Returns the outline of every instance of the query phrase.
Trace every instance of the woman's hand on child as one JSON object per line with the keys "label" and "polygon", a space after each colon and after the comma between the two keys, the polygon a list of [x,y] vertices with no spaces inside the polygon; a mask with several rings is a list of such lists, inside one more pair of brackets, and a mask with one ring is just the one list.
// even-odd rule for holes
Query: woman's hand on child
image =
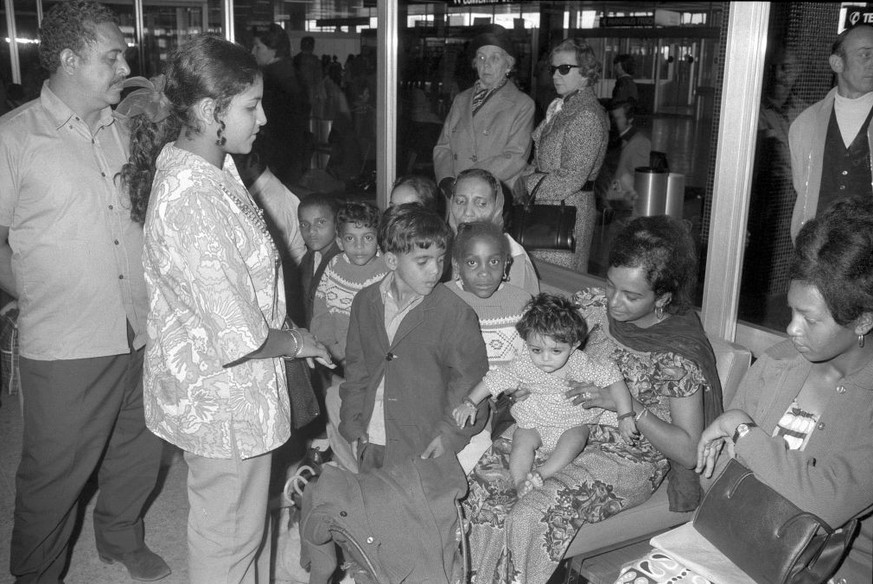
{"label": "woman's hand on child", "polygon": [[640,435],[633,416],[631,416],[623,419],[619,420],[618,425],[619,431],[623,439],[630,444],[635,444]]}
{"label": "woman's hand on child", "polygon": [[468,424],[475,424],[477,409],[469,403],[465,402],[454,409],[453,416],[459,428],[463,428]]}
{"label": "woman's hand on child", "polygon": [[568,399],[572,400],[573,405],[580,405],[587,409],[596,407],[615,411],[616,406],[610,392],[609,387],[601,388],[590,383],[571,380],[567,380],[567,384],[569,388],[565,395]]}

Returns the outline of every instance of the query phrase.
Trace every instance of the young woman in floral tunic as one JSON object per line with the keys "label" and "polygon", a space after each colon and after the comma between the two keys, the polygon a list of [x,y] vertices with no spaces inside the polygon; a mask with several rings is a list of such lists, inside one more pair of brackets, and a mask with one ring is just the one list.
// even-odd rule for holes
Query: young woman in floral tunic
{"label": "young woman in floral tunic", "polygon": [[261,104],[263,83],[254,58],[239,46],[204,34],[185,43],[169,59],[165,94],[156,86],[149,103],[160,105],[132,118],[132,161],[122,173],[131,190],[134,218],[144,222],[145,243],[143,257],[150,303],[144,373],[145,422],[152,432],[184,450],[188,471],[188,536],[190,581],[195,584],[269,581],[269,545],[265,546],[270,453],[290,437],[290,411],[283,358],[315,356],[329,362],[327,351],[308,332],[283,330],[285,306],[279,256],[259,211],[243,185],[230,155],[248,153],[259,129],[266,121]]}
{"label": "young woman in floral tunic", "polygon": [[[509,439],[500,437],[481,459],[470,477],[471,491],[465,506],[472,525],[470,540],[474,583],[544,583],[549,579],[581,524],[598,522],[648,499],[673,466],[670,486],[671,504],[680,509],[696,505],[700,485],[692,469],[696,461],[696,445],[706,419],[714,419],[720,411],[721,396],[714,356],[690,301],[696,274],[696,260],[692,241],[682,225],[667,217],[644,217],[631,222],[616,240],[611,256],[606,289],[581,291],[574,297],[590,328],[588,350],[606,355],[617,363],[632,394],[640,440],[632,444],[622,441],[616,428],[593,426],[587,448],[568,466],[520,500],[508,475]],[[607,390],[576,384],[567,394],[584,407],[603,407],[615,410]],[[515,399],[524,399],[523,390],[517,391]]]}

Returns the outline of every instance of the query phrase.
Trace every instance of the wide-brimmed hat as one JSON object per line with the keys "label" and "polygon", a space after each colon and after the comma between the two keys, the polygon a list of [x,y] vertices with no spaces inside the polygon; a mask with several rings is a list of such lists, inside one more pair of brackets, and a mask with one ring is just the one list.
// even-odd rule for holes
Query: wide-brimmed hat
{"label": "wide-brimmed hat", "polygon": [[501,48],[510,56],[515,57],[513,45],[505,28],[499,25],[490,25],[488,29],[477,35],[473,40],[471,46],[471,51],[474,55],[478,49],[484,46],[492,45]]}

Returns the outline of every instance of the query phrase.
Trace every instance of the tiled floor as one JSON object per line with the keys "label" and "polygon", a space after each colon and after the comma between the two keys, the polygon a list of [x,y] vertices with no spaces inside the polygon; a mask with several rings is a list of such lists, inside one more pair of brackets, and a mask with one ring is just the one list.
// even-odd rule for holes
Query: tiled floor
{"label": "tiled floor", "polygon": [[[186,538],[187,498],[185,489],[186,467],[179,451],[168,446],[165,450],[164,463],[157,487],[146,515],[146,544],[166,560],[173,572],[161,582],[167,584],[184,584],[188,583]],[[9,572],[9,551],[12,527],[15,486],[15,474],[20,457],[22,425],[18,397],[4,394],[0,398],[0,582],[12,582]],[[87,506],[81,511],[68,573],[65,579],[66,584],[120,584],[132,581],[121,564],[105,565],[98,559],[94,543],[93,527],[91,518],[95,501],[93,487]]]}
{"label": "tiled floor", "polygon": [[[168,445],[165,449],[161,475],[145,517],[147,545],[165,559],[172,569],[172,574],[160,582],[164,584],[188,584],[186,529],[188,508],[185,484],[187,468],[179,450]],[[0,583],[13,582],[9,571],[9,558],[15,488],[15,475],[20,457],[22,424],[18,396],[9,396],[4,392],[0,397]],[[92,516],[95,500],[93,487],[87,505],[82,509],[73,547],[69,571],[65,579],[66,584],[124,584],[133,582],[120,564],[105,565],[98,559],[94,543]],[[289,447],[277,453],[274,465],[278,469],[276,493],[284,480],[285,460],[293,459],[298,453],[291,443]],[[280,564],[276,584],[294,582]],[[286,554],[273,554],[280,563],[289,561]]]}

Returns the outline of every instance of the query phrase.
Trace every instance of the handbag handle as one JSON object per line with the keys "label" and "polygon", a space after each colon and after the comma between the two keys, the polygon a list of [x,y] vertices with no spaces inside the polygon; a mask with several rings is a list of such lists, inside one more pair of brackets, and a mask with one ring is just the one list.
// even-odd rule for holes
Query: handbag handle
{"label": "handbag handle", "polygon": [[544,175],[537,183],[529,195],[523,206],[524,206],[525,210],[529,212],[535,203],[536,194],[540,188],[546,177],[545,173]]}
{"label": "handbag handle", "polygon": [[[780,525],[776,531],[776,536],[781,538],[792,524],[803,519],[808,519],[819,526],[824,529],[827,535],[831,535],[834,531],[830,526],[817,516],[812,513],[803,511],[793,516]],[[744,471],[729,488],[725,495],[727,499],[731,499],[738,489],[743,481],[747,479],[755,479],[754,474],[750,469],[743,467]]]}
{"label": "handbag handle", "polygon": [[[525,210],[529,212],[535,203],[536,195],[542,184],[545,180],[548,174],[544,172],[544,176],[539,180],[523,205]],[[565,199],[561,199],[561,205],[563,206],[565,203]]]}

